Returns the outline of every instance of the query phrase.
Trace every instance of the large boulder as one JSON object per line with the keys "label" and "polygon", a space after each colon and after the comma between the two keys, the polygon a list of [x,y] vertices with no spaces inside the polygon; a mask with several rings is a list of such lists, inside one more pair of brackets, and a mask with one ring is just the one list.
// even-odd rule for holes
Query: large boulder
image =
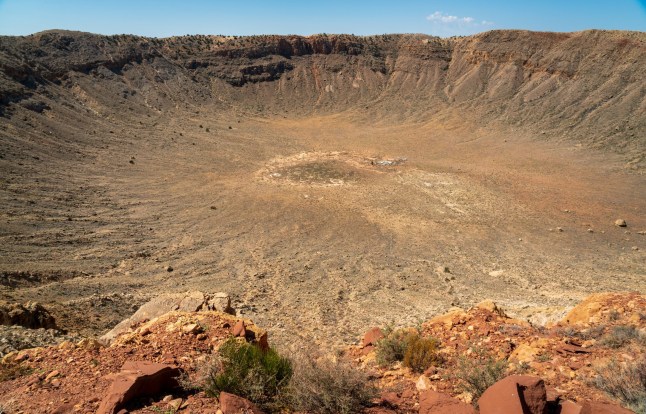
{"label": "large boulder", "polygon": [[178,386],[177,378],[180,376],[181,372],[177,367],[144,361],[126,361],[122,367],[121,372],[116,375],[109,390],[103,399],[97,411],[97,414],[114,414],[118,412],[130,401],[136,398],[155,395],[174,388]]}
{"label": "large boulder", "polygon": [[497,382],[486,390],[482,395],[478,401],[480,410],[480,414],[545,414],[547,398],[545,384],[541,378],[531,376],[513,375],[505,378]]}
{"label": "large boulder", "polygon": [[419,414],[443,414],[447,413],[456,414],[476,414],[475,409],[470,405],[444,394],[436,392],[432,390],[427,390],[420,393],[420,399]]}
{"label": "large boulder", "polygon": [[225,392],[221,392],[219,398],[220,405],[220,409],[223,414],[264,414],[260,409],[247,399]]}
{"label": "large boulder", "polygon": [[132,326],[143,321],[150,320],[157,318],[167,313],[174,311],[196,312],[197,311],[218,311],[231,314],[235,313],[230,304],[230,298],[228,294],[224,293],[207,294],[197,291],[190,292],[163,294],[151,300],[143,305],[130,317],[117,324],[114,328],[102,336],[100,339],[104,344],[109,344],[120,335],[129,331]]}

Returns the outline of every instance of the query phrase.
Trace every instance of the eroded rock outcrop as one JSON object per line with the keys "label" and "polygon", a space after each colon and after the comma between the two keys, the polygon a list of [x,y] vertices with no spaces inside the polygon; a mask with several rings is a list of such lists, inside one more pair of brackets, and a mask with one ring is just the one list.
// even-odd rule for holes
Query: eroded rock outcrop
{"label": "eroded rock outcrop", "polygon": [[36,302],[28,302],[23,304],[0,302],[0,325],[16,325],[32,329],[40,328],[49,329],[57,329],[56,323],[54,318],[45,307]]}
{"label": "eroded rock outcrop", "polygon": [[148,321],[173,311],[194,312],[211,310],[227,313],[234,313],[229,296],[225,293],[206,294],[198,291],[191,292],[165,294],[156,297],[143,305],[130,317],[121,322],[99,339],[105,343],[110,343],[121,334],[127,332],[133,326],[143,321]]}

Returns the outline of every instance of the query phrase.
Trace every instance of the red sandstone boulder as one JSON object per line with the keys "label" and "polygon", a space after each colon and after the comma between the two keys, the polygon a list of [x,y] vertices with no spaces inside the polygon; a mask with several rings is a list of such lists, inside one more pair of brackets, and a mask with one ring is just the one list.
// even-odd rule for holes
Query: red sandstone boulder
{"label": "red sandstone boulder", "polygon": [[585,402],[580,413],[581,414],[634,414],[634,412],[630,410],[624,408],[618,405],[608,403],[594,402]]}
{"label": "red sandstone boulder", "polygon": [[390,407],[395,408],[402,404],[402,400],[400,396],[395,392],[385,392],[381,394],[380,402],[381,404],[382,405]]}
{"label": "red sandstone boulder", "polygon": [[219,399],[220,405],[220,409],[223,414],[263,414],[263,412],[247,399],[231,394],[225,392],[221,392]]}
{"label": "red sandstone boulder", "polygon": [[569,401],[564,401],[559,405],[560,411],[557,412],[560,414],[581,414],[582,406],[573,402]]}
{"label": "red sandstone boulder", "polygon": [[100,405],[97,414],[115,414],[130,400],[144,396],[154,395],[177,386],[177,378],[180,374],[180,370],[172,366],[144,361],[127,361],[124,364],[120,373],[116,375],[109,390]]}
{"label": "red sandstone boulder", "polygon": [[384,334],[381,329],[377,327],[373,327],[365,333],[362,342],[362,347],[372,346],[376,345],[376,344],[380,339],[384,338]]}
{"label": "red sandstone boulder", "polygon": [[430,390],[420,393],[420,401],[419,414],[443,414],[447,413],[456,414],[476,414],[475,409],[470,405],[446,395]]}
{"label": "red sandstone boulder", "polygon": [[499,381],[487,389],[478,401],[480,410],[480,414],[545,414],[546,404],[546,389],[543,380],[537,377],[517,375],[511,375]]}

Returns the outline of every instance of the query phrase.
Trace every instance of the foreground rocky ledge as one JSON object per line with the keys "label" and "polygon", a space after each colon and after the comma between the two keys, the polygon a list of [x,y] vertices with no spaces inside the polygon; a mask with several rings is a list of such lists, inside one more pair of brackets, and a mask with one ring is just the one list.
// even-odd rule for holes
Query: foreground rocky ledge
{"label": "foreground rocky ledge", "polygon": [[[593,295],[574,308],[563,320],[549,327],[535,327],[524,321],[509,318],[492,302],[484,302],[469,310],[458,309],[424,323],[417,331],[423,337],[436,337],[441,344],[439,351],[443,362],[418,374],[398,363],[382,368],[376,363],[375,346],[384,333],[378,328],[369,329],[360,344],[344,351],[344,355],[359,369],[367,371],[381,394],[365,412],[376,413],[475,413],[472,394],[464,391],[455,375],[461,360],[476,357],[476,352],[485,352],[507,362],[509,376],[488,388],[478,400],[480,413],[631,413],[592,385],[598,369],[613,361],[618,364],[630,364],[645,358],[646,296],[635,293]],[[96,340],[84,339],[76,343],[64,342],[57,346],[24,350],[8,354],[2,361],[3,380],[0,384],[0,407],[7,413],[123,413],[166,412],[209,413],[260,412],[252,403],[233,395],[222,393],[219,401],[208,397],[201,391],[189,391],[177,387],[180,372],[187,380],[197,375],[201,365],[225,341],[233,336],[262,347],[268,347],[268,334],[251,321],[198,305],[195,311],[172,311],[150,319],[134,320],[106,346]],[[616,332],[629,327],[635,332],[634,338],[617,337]]]}

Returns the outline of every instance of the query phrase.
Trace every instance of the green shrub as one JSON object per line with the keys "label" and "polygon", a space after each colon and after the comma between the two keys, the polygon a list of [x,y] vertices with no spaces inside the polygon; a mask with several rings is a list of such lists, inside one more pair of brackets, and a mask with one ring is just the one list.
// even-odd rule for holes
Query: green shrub
{"label": "green shrub", "polygon": [[409,340],[410,340],[411,333],[402,331],[394,331],[390,328],[385,328],[385,336],[376,343],[376,359],[378,364],[383,367],[398,361],[402,361],[405,355]]}
{"label": "green shrub", "polygon": [[441,357],[438,352],[440,342],[434,338],[423,338],[417,335],[411,335],[408,340],[406,349],[403,360],[403,365],[410,368],[413,372],[421,373],[430,367],[439,365],[443,362]]}
{"label": "green shrub", "polygon": [[485,390],[498,381],[506,376],[507,368],[507,360],[497,360],[493,356],[482,349],[475,349],[473,353],[469,356],[463,355],[459,357],[455,375],[455,377],[460,380],[462,389],[472,394],[475,403]]}
{"label": "green shrub", "polygon": [[329,359],[316,360],[309,356],[300,356],[295,359],[294,375],[289,388],[292,406],[296,411],[317,414],[347,414],[361,412],[363,408],[369,405],[372,399],[376,394],[376,390],[368,380],[366,374],[353,368],[347,363],[340,361],[333,361]]}
{"label": "green shrub", "polygon": [[281,404],[282,395],[292,375],[292,364],[290,360],[281,356],[274,349],[263,350],[256,346],[230,338],[220,347],[218,356],[208,363],[204,385],[204,389],[207,395],[218,397],[222,391],[231,393],[246,398],[264,408],[270,408]]}
{"label": "green shrub", "polygon": [[646,335],[640,332],[636,327],[627,325],[617,325],[619,326],[614,326],[610,332],[601,338],[600,344],[612,348],[619,348],[629,343],[634,340],[636,340],[640,343],[646,345]]}
{"label": "green shrub", "polygon": [[420,336],[418,332],[399,330],[396,331],[391,328],[385,328],[385,337],[378,341],[376,345],[376,359],[378,364],[383,367],[398,361],[402,361],[404,366],[411,368],[415,372],[422,372],[431,366],[440,364],[443,361],[438,353],[440,342],[434,338],[424,338]]}
{"label": "green shrub", "polygon": [[646,413],[646,357],[643,357],[636,361],[624,364],[612,361],[607,365],[597,369],[597,375],[593,383],[598,388],[606,393],[610,396],[620,401],[627,407],[638,413]]}

